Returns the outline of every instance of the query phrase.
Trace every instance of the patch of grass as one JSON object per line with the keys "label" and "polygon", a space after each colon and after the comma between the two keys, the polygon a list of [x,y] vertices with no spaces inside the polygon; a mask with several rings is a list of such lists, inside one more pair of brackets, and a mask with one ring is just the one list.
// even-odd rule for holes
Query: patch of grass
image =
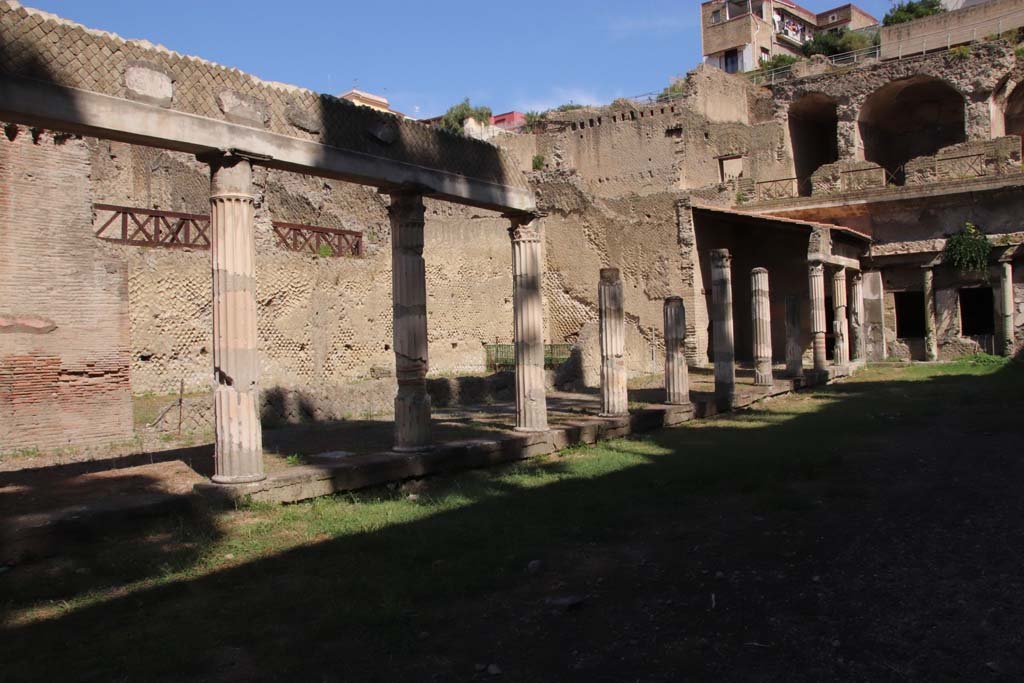
{"label": "patch of grass", "polygon": [[[447,619],[451,606],[516,589],[529,562],[569,548],[637,542],[647,530],[687,524],[687,512],[697,500],[730,499],[753,511],[801,513],[864,493],[842,485],[846,463],[907,429],[924,427],[936,414],[968,396],[974,410],[1005,418],[1018,410],[1024,365],[976,357],[951,364],[873,365],[853,379],[760,405],[755,409],[692,423],[639,438],[569,448],[555,456],[416,482],[415,494],[396,486],[333,496],[287,506],[248,503],[201,525],[189,519],[165,519],[146,532],[106,539],[72,566],[89,571],[43,576],[7,598],[10,661],[33,662],[34,677],[56,679],[55,663],[43,656],[57,632],[91,632],[95,637],[68,640],[63,657],[98,679],[158,679],[175,673],[216,634],[217,643],[244,643],[259,666],[276,671],[303,666],[291,635],[325,643],[357,624],[360,648],[394,650],[395,643],[415,641],[422,621]],[[145,623],[145,637],[126,650],[123,635]],[[115,622],[124,630],[102,629]]]}

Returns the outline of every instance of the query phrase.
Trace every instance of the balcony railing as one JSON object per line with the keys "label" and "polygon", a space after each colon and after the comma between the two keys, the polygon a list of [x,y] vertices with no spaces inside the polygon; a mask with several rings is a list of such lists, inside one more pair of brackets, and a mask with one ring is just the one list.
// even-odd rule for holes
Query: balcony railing
{"label": "balcony railing", "polygon": [[95,236],[106,241],[137,246],[173,248],[210,249],[209,216],[102,204],[94,204],[99,227],[95,232]]}
{"label": "balcony railing", "polygon": [[289,251],[309,253],[325,257],[340,257],[347,256],[362,257],[364,253],[363,235],[361,232],[274,221],[273,228],[280,245]]}

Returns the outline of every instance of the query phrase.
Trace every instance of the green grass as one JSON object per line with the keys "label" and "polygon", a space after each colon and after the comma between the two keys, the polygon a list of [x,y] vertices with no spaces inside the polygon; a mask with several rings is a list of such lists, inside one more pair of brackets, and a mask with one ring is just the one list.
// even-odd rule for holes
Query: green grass
{"label": "green grass", "polygon": [[[573,447],[556,456],[448,477],[323,498],[288,506],[249,504],[227,513],[201,511],[192,517],[165,519],[139,533],[107,538],[90,545],[67,571],[22,579],[19,590],[4,596],[8,626],[24,629],[14,651],[26,661],[37,658],[45,640],[64,629],[91,632],[88,642],[68,641],[69,653],[99,677],[153,678],[176,670],[211,638],[220,643],[247,638],[267,665],[288,667],[296,662],[280,633],[300,629],[304,638],[317,638],[342,624],[359,624],[368,647],[416,637],[410,609],[425,619],[440,618],[448,604],[516,585],[528,561],[580,545],[619,542],[673,518],[684,520],[695,502],[738,497],[754,511],[802,516],[830,499],[856,499],[867,495],[836,476],[846,460],[869,450],[900,430],[920,428],[955,401],[979,411],[978,429],[992,428],[1019,407],[1022,367],[993,357],[977,356],[947,365],[873,365],[852,380],[766,403],[763,407],[652,434],[647,438]],[[146,627],[127,642],[162,642],[162,647],[128,648],[124,636],[144,615]],[[228,601],[232,610],[216,608]],[[107,630],[101,624],[122,624]]]}

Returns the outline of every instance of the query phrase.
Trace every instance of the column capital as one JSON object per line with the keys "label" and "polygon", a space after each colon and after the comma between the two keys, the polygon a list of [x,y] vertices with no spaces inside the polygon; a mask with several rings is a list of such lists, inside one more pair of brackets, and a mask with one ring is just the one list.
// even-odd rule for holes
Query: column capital
{"label": "column capital", "polygon": [[540,242],[540,232],[538,223],[540,216],[535,214],[513,214],[505,216],[510,219],[511,225],[508,230],[510,238],[513,242]]}
{"label": "column capital", "polygon": [[731,255],[728,249],[714,249],[710,252],[712,263],[713,265],[726,266],[730,264],[732,259]]}

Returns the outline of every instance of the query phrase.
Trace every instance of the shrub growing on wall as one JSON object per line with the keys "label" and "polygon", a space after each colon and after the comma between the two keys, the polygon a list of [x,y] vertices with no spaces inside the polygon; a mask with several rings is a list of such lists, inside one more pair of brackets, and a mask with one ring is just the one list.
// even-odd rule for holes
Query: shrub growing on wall
{"label": "shrub growing on wall", "polygon": [[472,118],[482,124],[491,124],[492,111],[488,106],[474,107],[470,104],[470,99],[466,98],[460,103],[449,108],[440,121],[439,128],[457,135],[464,135],[464,124],[467,119]]}
{"label": "shrub growing on wall", "polygon": [[991,244],[986,235],[973,224],[968,222],[962,230],[947,239],[943,255],[944,261],[952,265],[962,272],[983,272],[987,269]]}
{"label": "shrub growing on wall", "polygon": [[839,31],[825,31],[817,33],[812,40],[804,44],[802,49],[805,55],[809,56],[817,54],[828,56],[858,51],[872,46],[872,36],[862,32],[854,32],[843,29]]}

